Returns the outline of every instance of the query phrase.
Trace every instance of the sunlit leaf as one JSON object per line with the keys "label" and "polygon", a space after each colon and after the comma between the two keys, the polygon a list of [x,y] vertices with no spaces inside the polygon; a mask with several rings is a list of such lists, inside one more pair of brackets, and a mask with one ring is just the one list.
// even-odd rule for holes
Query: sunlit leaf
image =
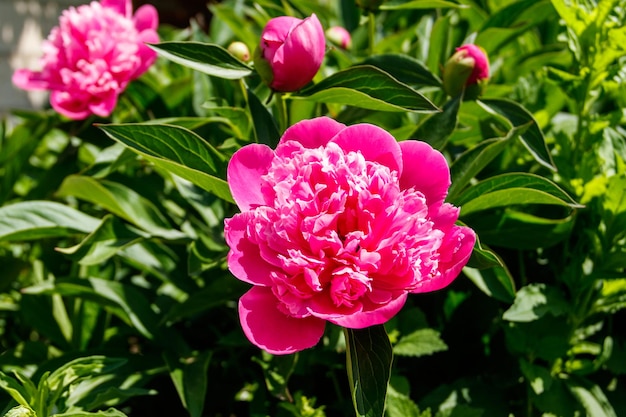
{"label": "sunlit leaf", "polygon": [[252,74],[252,69],[236,58],[225,49],[219,45],[196,42],[164,42],[149,46],[154,49],[162,56],[174,62],[213,76],[229,79],[240,79]]}
{"label": "sunlit leaf", "polygon": [[348,105],[374,110],[395,112],[400,111],[433,112],[438,110],[434,104],[420,93],[407,85],[397,80],[387,73],[380,69],[369,65],[364,65],[352,67],[337,72],[314,85],[301,91],[296,97],[304,97],[315,101]]}

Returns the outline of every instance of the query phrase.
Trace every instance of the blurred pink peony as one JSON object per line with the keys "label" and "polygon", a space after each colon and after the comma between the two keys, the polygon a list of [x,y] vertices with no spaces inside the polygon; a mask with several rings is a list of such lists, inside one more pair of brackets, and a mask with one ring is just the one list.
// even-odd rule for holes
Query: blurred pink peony
{"label": "blurred pink peony", "polygon": [[475,236],[471,229],[455,225],[460,209],[444,202],[450,183],[449,169],[444,156],[424,142],[410,140],[399,143],[385,130],[370,124],[343,125],[328,117],[301,121],[286,130],[275,151],[262,144],[249,144],[234,153],[228,167],[228,180],[234,199],[242,212],[225,221],[225,237],[229,247],[228,266],[236,278],[254,285],[239,301],[239,312],[243,331],[252,343],[273,354],[286,354],[312,347],[322,336],[326,321],[349,328],[362,328],[387,322],[403,307],[407,294],[434,291],[445,287],[459,274],[472,252]]}
{"label": "blurred pink peony", "polygon": [[452,96],[459,94],[464,88],[474,85],[489,78],[489,64],[487,56],[483,49],[473,44],[467,44],[455,49],[456,53],[452,55],[445,65],[443,73],[443,83],[445,91]]}
{"label": "blurred pink peony", "polygon": [[324,31],[317,17],[313,15],[303,20],[288,16],[283,16],[271,19],[267,24],[262,32],[260,44],[255,54],[255,65],[264,82],[274,90],[280,92],[288,92],[297,91],[311,81],[319,69],[323,60],[325,52],[325,38]]}
{"label": "blurred pink peony", "polygon": [[156,9],[151,5],[145,5],[139,8],[133,16],[131,0],[101,0],[65,10],[60,18],[59,26],[53,28],[43,47],[42,71],[19,69],[13,75],[13,82],[17,87],[28,90],[41,89],[51,91],[50,100],[52,107],[58,112],[72,119],[83,119],[93,114],[104,117],[110,115],[116,105],[119,94],[125,89],[129,82],[143,74],[156,59],[156,53],[145,44],[160,41],[156,32],[158,17]]}
{"label": "blurred pink peony", "polygon": [[340,26],[333,26],[326,31],[326,36],[334,43],[344,49],[350,49],[352,41],[350,33],[344,28]]}

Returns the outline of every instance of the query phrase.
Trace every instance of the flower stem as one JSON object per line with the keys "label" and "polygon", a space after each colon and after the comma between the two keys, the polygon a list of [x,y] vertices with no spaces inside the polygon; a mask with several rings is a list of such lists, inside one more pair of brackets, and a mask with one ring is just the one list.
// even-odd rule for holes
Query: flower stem
{"label": "flower stem", "polygon": [[375,14],[371,11],[370,10],[368,17],[368,23],[369,45],[369,55],[373,55],[374,54],[374,50],[376,34],[376,25]]}
{"label": "flower stem", "polygon": [[281,134],[285,131],[288,126],[289,121],[288,116],[286,102],[282,93],[276,92],[274,94],[277,113],[276,115],[278,124]]}

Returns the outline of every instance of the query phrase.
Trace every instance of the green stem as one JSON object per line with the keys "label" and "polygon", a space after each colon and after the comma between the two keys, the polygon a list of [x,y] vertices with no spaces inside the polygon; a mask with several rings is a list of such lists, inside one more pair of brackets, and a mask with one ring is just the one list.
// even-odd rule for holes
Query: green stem
{"label": "green stem", "polygon": [[370,56],[374,54],[374,49],[376,37],[376,22],[375,15],[374,13],[370,11],[368,17],[368,23],[369,45],[369,54]]}
{"label": "green stem", "polygon": [[276,92],[274,94],[275,98],[275,102],[277,111],[277,120],[281,134],[286,130],[289,125],[288,115],[287,110],[286,101],[282,93]]}

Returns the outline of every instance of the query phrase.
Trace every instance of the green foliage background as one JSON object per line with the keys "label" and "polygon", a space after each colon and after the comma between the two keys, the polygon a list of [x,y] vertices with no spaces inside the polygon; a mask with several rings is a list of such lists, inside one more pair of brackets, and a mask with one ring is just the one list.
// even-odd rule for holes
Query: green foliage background
{"label": "green foliage background", "polygon": [[[352,1],[258,1],[228,0],[208,5],[213,17],[208,35],[193,23],[184,31],[161,27],[160,59],[150,71],[129,86],[110,120],[66,121],[53,112],[17,112],[0,124],[0,409],[5,416],[277,416],[316,417],[352,414],[389,417],[514,416],[626,416],[626,341],[624,308],[626,304],[626,3],[622,0],[383,1],[378,9],[362,10]],[[462,208],[460,221],[476,229],[480,241],[465,272],[445,291],[411,296],[401,313],[381,328],[345,333],[330,325],[320,345],[292,356],[274,357],[253,347],[240,330],[235,303],[248,286],[232,277],[226,268],[222,220],[236,212],[225,178],[227,159],[240,147],[252,141],[274,145],[288,124],[325,114],[345,123],[372,122],[390,131],[399,140],[418,138],[443,151],[450,162],[453,180],[448,201]],[[224,49],[234,39],[254,49],[266,20],[277,15],[304,17],[316,12],[325,28],[341,24],[353,34],[353,48],[347,52],[332,46],[314,83],[297,93],[272,97],[249,64],[240,62]],[[441,68],[457,46],[469,42],[482,46],[491,58],[491,78],[478,98],[447,97],[441,86]]]}

